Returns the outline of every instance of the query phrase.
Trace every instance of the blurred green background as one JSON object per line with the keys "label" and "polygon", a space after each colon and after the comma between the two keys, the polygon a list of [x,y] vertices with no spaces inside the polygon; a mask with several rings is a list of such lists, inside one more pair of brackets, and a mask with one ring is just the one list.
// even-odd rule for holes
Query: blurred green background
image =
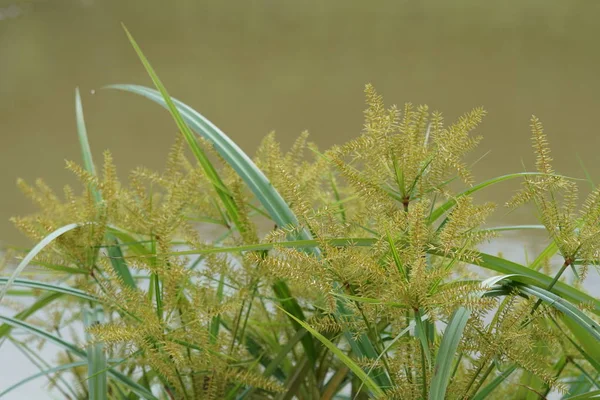
{"label": "blurred green background", "polygon": [[[490,112],[480,130],[485,138],[477,155],[491,151],[474,170],[477,181],[533,166],[528,123],[532,112],[541,118],[546,126],[559,173],[584,177],[577,158],[581,157],[592,176],[599,177],[597,116],[600,105],[599,52],[597,43],[600,32],[600,1],[430,1],[272,0],[221,1],[179,0],[40,0],[27,2],[0,2],[0,242],[16,244],[27,242],[7,220],[10,216],[35,210],[14,186],[17,176],[30,181],[40,176],[57,189],[75,180],[64,168],[64,159],[79,160],[74,114],[74,87],[81,87],[90,138],[97,162],[104,149],[111,149],[122,174],[140,164],[161,169],[168,145],[173,142],[176,129],[168,114],[147,100],[124,93],[98,90],[109,83],[151,84],[120,27],[121,21],[128,26],[172,94],[206,115],[252,155],[263,135],[274,129],[285,146],[303,130],[310,130],[312,140],[324,147],[355,137],[362,129],[363,85],[371,81],[390,103],[425,103],[444,112],[448,122],[479,104]],[[501,203],[509,198],[517,184],[485,193],[483,198]]]}

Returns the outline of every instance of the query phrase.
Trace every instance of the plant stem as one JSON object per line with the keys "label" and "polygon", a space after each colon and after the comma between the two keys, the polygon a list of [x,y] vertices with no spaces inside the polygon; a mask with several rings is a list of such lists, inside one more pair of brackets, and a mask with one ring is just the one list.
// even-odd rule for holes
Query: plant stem
{"label": "plant stem", "polygon": [[468,398],[468,395],[470,391],[472,385],[474,384],[486,363],[487,363],[488,358],[486,356],[486,358],[479,366],[473,375],[466,388],[464,392],[463,398]]}
{"label": "plant stem", "polygon": [[484,373],[476,386],[473,392],[474,396],[476,394],[483,384],[491,372],[494,370],[495,366],[493,362],[492,362],[488,368]]}
{"label": "plant stem", "polygon": [[[564,370],[567,365],[570,361],[570,357],[568,356],[564,358],[564,360],[559,361],[560,365],[557,372],[555,376],[555,379],[559,379],[558,378]],[[551,389],[551,385],[546,385],[546,388],[543,394],[546,396],[548,395]]]}
{"label": "plant stem", "polygon": [[[562,266],[549,285],[548,284],[547,290],[551,290],[558,281],[564,272],[572,262],[571,258],[567,257],[564,262]],[[529,315],[533,315],[539,306],[541,305],[542,301],[543,300],[539,299],[538,300],[533,307]]]}

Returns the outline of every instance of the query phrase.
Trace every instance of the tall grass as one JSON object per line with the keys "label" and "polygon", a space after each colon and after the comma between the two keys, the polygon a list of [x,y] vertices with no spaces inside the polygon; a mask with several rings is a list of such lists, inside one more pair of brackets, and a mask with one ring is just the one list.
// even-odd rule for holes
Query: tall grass
{"label": "tall grass", "polygon": [[[103,169],[97,169],[92,158],[79,91],[75,96],[77,128],[84,166],[67,164],[84,184],[81,196],[68,187],[63,200],[41,182],[34,187],[21,183],[24,192],[41,206],[38,215],[15,219],[16,225],[38,242],[11,273],[0,279],[0,302],[18,295],[33,299],[30,306],[12,315],[0,315],[2,343],[11,342],[28,354],[29,345],[14,335],[18,330],[61,349],[58,360],[36,360],[41,371],[1,390],[0,397],[41,376],[64,398],[119,399],[440,399],[544,398],[556,390],[566,399],[598,398],[600,368],[600,301],[580,288],[588,268],[600,259],[600,190],[596,187],[578,211],[576,182],[553,171],[549,150],[540,121],[531,119],[537,171],[504,175],[475,185],[464,156],[480,142],[475,133],[485,112],[476,108],[448,126],[440,114],[424,107],[385,108],[382,98],[368,85],[364,133],[348,143],[321,152],[302,135],[287,154],[282,151],[272,135],[264,140],[256,157],[251,159],[215,125],[192,108],[171,97],[133,37],[125,31],[156,89],[133,85],[113,85],[108,87],[141,95],[167,109],[182,135],[168,155],[166,170],[160,174],[141,168],[132,172],[129,186],[119,182],[110,153],[105,153]],[[541,225],[483,228],[493,205],[476,203],[477,192],[510,179],[522,179],[524,188],[509,203],[512,208],[531,201],[540,214]],[[528,266],[478,251],[477,246],[508,230],[533,229],[546,229],[549,243]],[[25,279],[21,276],[31,263],[48,269],[50,279]],[[70,339],[62,334],[83,321],[84,335]],[[569,268],[580,279],[567,285],[561,278]],[[453,193],[448,183],[463,180],[465,189]],[[192,160],[186,158],[185,146],[191,150]],[[306,150],[315,158],[308,162]]]}

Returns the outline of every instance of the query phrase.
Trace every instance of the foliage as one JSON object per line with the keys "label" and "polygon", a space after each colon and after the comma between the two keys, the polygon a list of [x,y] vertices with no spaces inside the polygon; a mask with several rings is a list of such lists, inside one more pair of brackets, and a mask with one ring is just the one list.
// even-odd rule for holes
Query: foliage
{"label": "foliage", "polygon": [[[23,350],[49,379],[49,384],[66,398],[175,399],[323,399],[346,398],[427,399],[544,398],[554,389],[568,398],[595,398],[599,387],[600,301],[560,279],[568,267],[582,280],[600,257],[600,188],[595,189],[577,212],[577,188],[574,180],[555,174],[540,121],[531,118],[537,172],[507,175],[476,185],[465,156],[477,147],[481,137],[475,134],[486,112],[478,107],[447,126],[440,112],[430,112],[426,106],[385,107],[382,97],[368,84],[366,90],[367,107],[363,134],[350,142],[321,152],[303,133],[287,153],[281,149],[274,135],[266,136],[252,161],[210,121],[169,95],[136,43],[129,37],[158,90],[119,84],[115,88],[143,95],[167,108],[182,132],[169,153],[163,173],[138,168],[131,172],[127,184],[120,180],[110,153],[106,152],[101,173],[96,173],[88,142],[80,96],[76,92],[76,114],[84,164],[66,163],[83,185],[83,193],[66,186],[62,198],[42,182],[18,185],[39,207],[39,213],[13,220],[26,235],[39,242],[10,277],[2,278],[4,305],[15,305],[13,296],[30,296],[34,303],[10,316],[1,316],[0,336]],[[476,247],[502,231],[483,227],[495,205],[478,203],[473,195],[488,186],[522,176],[524,187],[508,204],[512,207],[534,202],[550,244],[531,265],[524,266],[479,251]],[[53,366],[34,357],[29,343],[16,334],[20,331],[62,347],[62,354]],[[544,263],[552,264],[557,253],[562,264],[553,278],[536,270]],[[31,263],[44,268],[30,280],[17,277]],[[85,336],[79,337],[76,325],[85,321]],[[485,280],[486,270],[501,273]]]}

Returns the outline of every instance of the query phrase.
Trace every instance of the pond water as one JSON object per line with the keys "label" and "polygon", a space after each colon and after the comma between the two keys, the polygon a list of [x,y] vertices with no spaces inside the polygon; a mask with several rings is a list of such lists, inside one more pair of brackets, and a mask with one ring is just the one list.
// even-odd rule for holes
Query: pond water
{"label": "pond water", "polygon": [[[6,219],[35,210],[14,186],[17,176],[30,181],[40,176],[57,189],[74,180],[64,167],[64,159],[79,160],[74,118],[74,87],[81,87],[91,142],[97,161],[104,149],[111,149],[123,174],[139,164],[162,169],[165,150],[177,132],[167,113],[145,100],[128,94],[98,89],[109,83],[151,84],[120,27],[121,22],[127,24],[171,92],[210,118],[251,154],[264,134],[276,129],[282,142],[288,144],[304,129],[310,130],[312,140],[325,147],[359,135],[362,125],[363,85],[371,81],[390,103],[425,103],[444,112],[449,120],[476,106],[484,105],[490,113],[479,131],[486,136],[477,155],[492,151],[477,165],[476,178],[480,180],[532,166],[528,121],[533,112],[545,123],[559,172],[583,177],[577,158],[583,159],[592,176],[600,177],[600,166],[596,161],[598,134],[595,114],[600,105],[599,52],[596,41],[600,31],[600,2],[523,1],[485,2],[461,0],[449,3],[441,0],[363,2],[343,0],[320,1],[258,0],[247,1],[69,0],[0,1],[0,186],[0,242],[27,243]],[[481,196],[503,203],[516,186],[508,184]],[[528,213],[515,213],[511,218],[518,220]]]}
{"label": "pond water", "polygon": [[[286,146],[303,130],[310,130],[312,140],[324,147],[355,137],[362,129],[363,85],[371,81],[390,103],[425,103],[445,113],[448,121],[480,104],[490,112],[480,130],[485,138],[477,155],[492,151],[477,165],[476,178],[480,180],[533,167],[528,128],[531,113],[544,121],[559,173],[584,177],[578,159],[583,160],[591,176],[599,180],[597,111],[600,107],[599,50],[596,42],[600,34],[600,2],[578,1],[507,0],[502,2],[424,0],[420,1],[381,0],[376,2],[340,0],[251,0],[241,1],[205,0],[60,0],[0,1],[0,242],[15,244],[29,243],[9,223],[7,218],[35,210],[14,186],[17,176],[30,181],[40,176],[56,189],[75,181],[64,167],[64,159],[80,160],[74,120],[74,88],[81,87],[92,148],[98,161],[103,150],[110,149],[123,175],[138,164],[161,169],[167,148],[177,132],[167,113],[148,101],[131,95],[99,89],[109,83],[151,84],[119,25],[124,22],[145,51],[172,95],[182,99],[216,123],[251,155],[264,135],[274,129]],[[504,203],[518,185],[514,182],[483,193],[480,198]],[[512,213],[503,222],[535,223],[535,218],[524,210]],[[508,251],[524,255],[518,242],[509,242]],[[502,211],[494,219],[506,218]]]}

